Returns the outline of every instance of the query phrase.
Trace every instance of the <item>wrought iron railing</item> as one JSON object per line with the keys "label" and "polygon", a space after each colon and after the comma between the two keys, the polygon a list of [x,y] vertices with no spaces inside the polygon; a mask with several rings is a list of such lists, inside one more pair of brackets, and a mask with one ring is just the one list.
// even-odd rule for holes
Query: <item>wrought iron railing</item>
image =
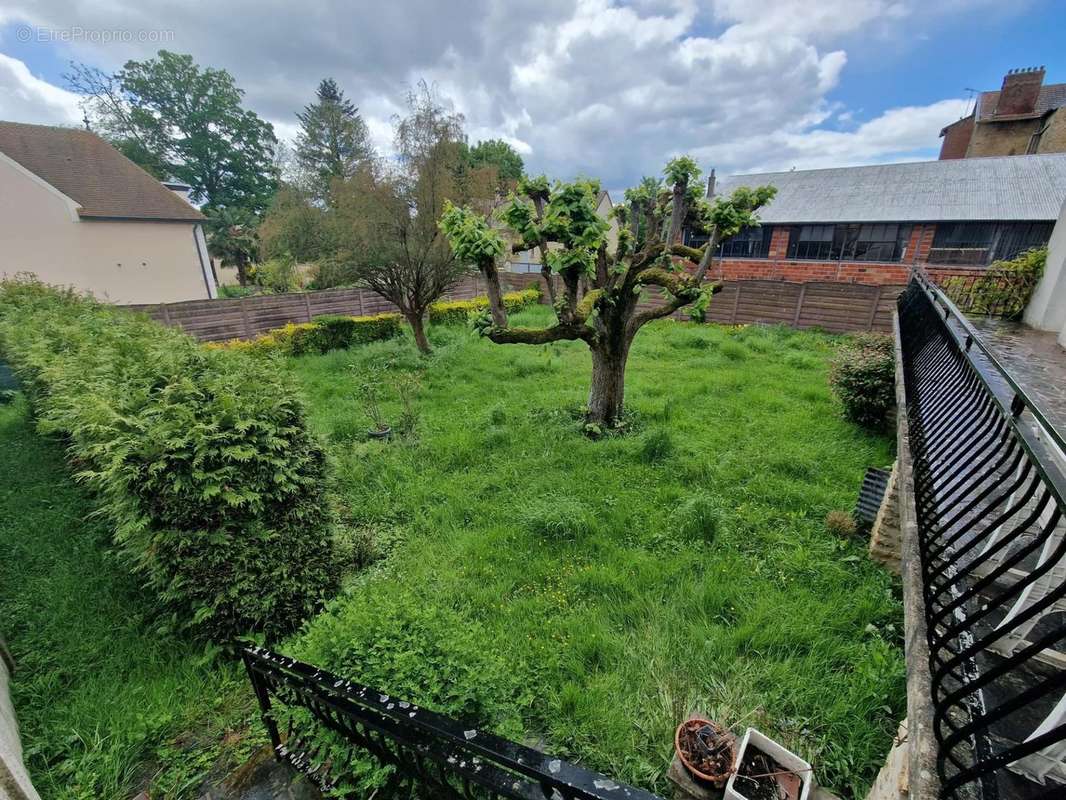
{"label": "wrought iron railing", "polygon": [[938,768],[943,798],[1018,798],[1038,795],[1038,784],[1066,781],[1066,527],[1064,523],[1066,481],[1053,449],[1066,450],[1061,437],[998,361],[952,301],[921,274],[916,274],[898,302],[900,343],[907,407],[932,690],[933,725],[938,747]]}
{"label": "wrought iron railing", "polygon": [[1020,319],[1039,281],[1039,273],[999,267],[994,265],[985,271],[947,276],[939,280],[940,288],[961,311],[972,315],[1004,317],[1008,319]]}
{"label": "wrought iron railing", "polygon": [[388,775],[379,775],[375,796],[450,798],[518,798],[529,800],[660,800],[655,795],[506,739],[298,661],[260,648],[246,649],[244,659],[277,758],[299,770],[332,797],[363,797],[357,773],[370,759]]}

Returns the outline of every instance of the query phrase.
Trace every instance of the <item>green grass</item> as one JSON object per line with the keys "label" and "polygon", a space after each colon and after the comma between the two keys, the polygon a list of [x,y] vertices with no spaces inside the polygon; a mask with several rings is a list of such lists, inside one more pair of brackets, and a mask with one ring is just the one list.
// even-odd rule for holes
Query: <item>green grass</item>
{"label": "green grass", "polygon": [[[584,345],[495,346],[458,327],[431,330],[436,353],[423,360],[405,339],[291,361],[309,396],[312,423],[331,450],[338,551],[349,573],[341,597],[280,649],[663,794],[674,725],[693,709],[740,729],[753,724],[814,761],[820,781],[846,795],[861,796],[879,767],[905,708],[900,613],[892,579],[866,558],[861,542],[844,542],[824,529],[828,510],[853,507],[864,466],[891,462],[891,443],[845,423],[825,381],[834,338],[773,328],[730,329],[663,322],[642,331],[632,351],[627,383],[627,431],[593,442],[580,433],[590,360]],[[20,666],[13,687],[31,774],[44,798],[128,798],[144,787],[155,798],[194,798],[205,777],[229,770],[263,740],[240,667],[158,631],[150,600],[109,551],[109,531],[91,517],[92,502],[73,482],[59,443],[36,436],[23,398],[0,411],[0,625]],[[419,374],[416,432],[385,443],[368,441],[356,388],[369,375],[389,380]],[[384,410],[396,428],[402,407],[388,390]],[[543,322],[545,308],[520,314],[519,322]]]}
{"label": "green grass", "polygon": [[240,669],[182,641],[156,634],[149,599],[107,551],[109,532],[91,517],[92,502],[73,482],[60,445],[34,434],[22,397],[9,405],[0,405],[0,606],[0,628],[18,664],[11,688],[31,777],[44,800],[127,798],[144,788],[154,797],[192,797],[209,770],[237,764],[261,739],[258,721],[253,726],[250,692]]}
{"label": "green grass", "polygon": [[[423,361],[404,340],[292,361],[310,399],[313,425],[331,445],[340,533],[351,572],[343,595],[282,649],[391,693],[423,703],[664,794],[674,726],[696,709],[738,729],[754,725],[814,761],[819,781],[845,795],[861,797],[882,762],[905,706],[900,607],[892,579],[866,557],[861,542],[843,542],[824,528],[827,511],[853,507],[865,466],[891,463],[891,443],[845,423],[825,381],[833,337],[774,328],[729,329],[663,322],[642,331],[633,347],[627,379],[628,432],[594,442],[580,434],[590,361],[585,345],[497,346],[456,328],[434,330],[435,355]],[[383,376],[421,372],[416,433],[387,443],[369,441],[355,388],[367,373]],[[545,308],[523,313],[524,321],[544,321]],[[387,401],[385,412],[395,423],[400,406]]]}

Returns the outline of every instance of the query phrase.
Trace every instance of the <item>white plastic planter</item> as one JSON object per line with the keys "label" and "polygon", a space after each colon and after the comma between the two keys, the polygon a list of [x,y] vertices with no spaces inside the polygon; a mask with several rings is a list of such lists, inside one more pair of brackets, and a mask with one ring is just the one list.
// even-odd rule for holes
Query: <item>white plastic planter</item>
{"label": "white plastic planter", "polygon": [[[796,800],[809,800],[813,782],[813,774],[811,765],[793,753],[749,726],[738,747],[735,764],[738,770],[743,761],[749,744],[771,757],[780,765],[796,774],[802,783]],[[751,800],[742,790],[744,781],[740,780],[738,786],[738,776],[735,771],[726,783],[723,800]]]}

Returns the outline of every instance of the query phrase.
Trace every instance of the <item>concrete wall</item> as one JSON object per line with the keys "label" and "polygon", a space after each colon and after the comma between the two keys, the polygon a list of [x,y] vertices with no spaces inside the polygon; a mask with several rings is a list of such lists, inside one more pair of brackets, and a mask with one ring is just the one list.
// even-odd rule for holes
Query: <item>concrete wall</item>
{"label": "concrete wall", "polygon": [[1037,287],[1024,315],[1024,321],[1032,327],[1043,330],[1060,332],[1059,341],[1066,348],[1066,205],[1065,203],[1053,231],[1048,246],[1048,257],[1044,275]]}
{"label": "concrete wall", "polygon": [[4,245],[0,258],[0,275],[11,276],[20,272],[32,272],[45,282],[89,290],[100,299],[118,303],[151,303],[210,298],[211,294],[202,266],[197,240],[197,224],[138,221],[99,221],[79,220],[73,202],[5,157],[0,157],[0,240]]}
{"label": "concrete wall", "polygon": [[0,800],[40,800],[27,775],[22,759],[22,751],[17,722],[9,697],[8,686],[13,667],[2,640],[0,640]]}
{"label": "concrete wall", "polygon": [[975,127],[966,155],[968,158],[989,156],[1022,155],[1027,153],[1031,136],[1043,126],[1040,118],[1015,121],[979,122]]}
{"label": "concrete wall", "polygon": [[1037,149],[1037,154],[1066,152],[1066,107],[1057,109],[1046,122],[1046,128],[1042,134]]}

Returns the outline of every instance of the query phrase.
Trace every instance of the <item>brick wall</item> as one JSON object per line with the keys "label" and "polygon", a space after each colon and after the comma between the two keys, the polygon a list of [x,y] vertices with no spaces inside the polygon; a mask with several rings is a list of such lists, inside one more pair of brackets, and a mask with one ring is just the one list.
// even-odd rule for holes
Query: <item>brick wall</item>
{"label": "brick wall", "polygon": [[914,224],[903,258],[900,262],[834,261],[791,260],[787,258],[789,235],[788,226],[775,226],[772,232],[768,257],[764,259],[743,259],[729,258],[716,260],[710,274],[712,278],[729,281],[742,280],[776,280],[794,282],[822,281],[886,286],[906,284],[912,266],[922,265],[936,280],[958,275],[967,276],[983,273],[984,268],[946,267],[927,264],[936,228],[935,224]]}

